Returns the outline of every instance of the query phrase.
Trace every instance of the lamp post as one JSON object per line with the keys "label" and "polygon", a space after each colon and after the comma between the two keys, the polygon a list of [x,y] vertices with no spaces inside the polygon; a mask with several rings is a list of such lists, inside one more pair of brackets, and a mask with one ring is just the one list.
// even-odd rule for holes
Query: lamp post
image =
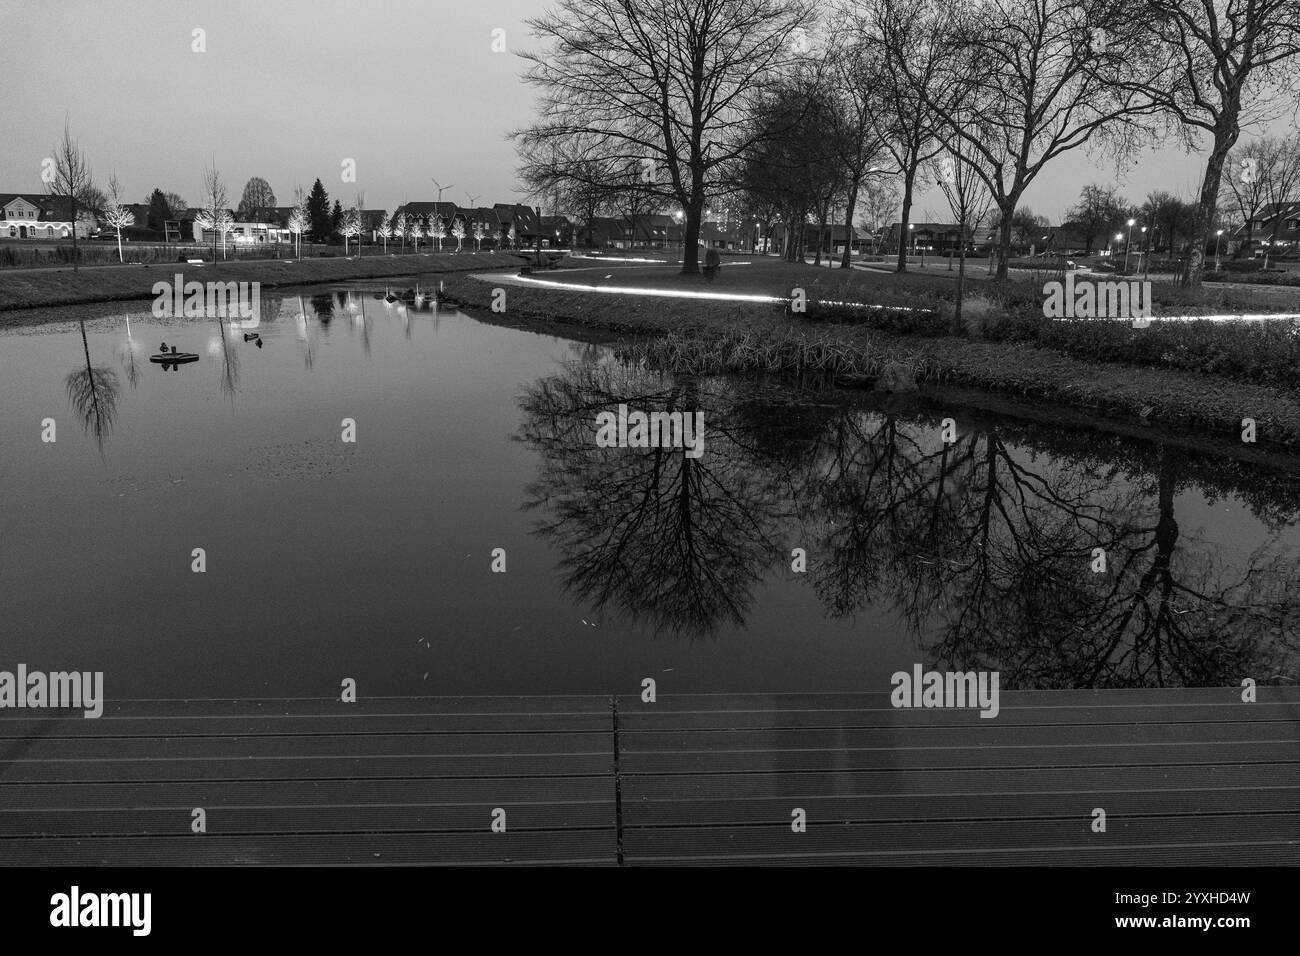
{"label": "lamp post", "polygon": [[1149,253],[1150,249],[1148,231],[1148,227],[1144,225],[1141,229],[1141,233],[1144,239],[1140,241],[1140,262],[1144,271],[1144,280],[1149,274]]}
{"label": "lamp post", "polygon": [[[1122,242],[1124,237],[1122,233],[1117,233],[1114,237],[1113,243],[1117,244]],[[1112,255],[1116,254],[1114,250],[1114,245],[1112,245]]]}
{"label": "lamp post", "polygon": [[1128,274],[1129,256],[1131,248],[1131,237],[1132,229],[1137,220],[1131,218],[1127,221],[1128,231],[1128,237],[1125,246],[1125,258],[1124,273]]}
{"label": "lamp post", "polygon": [[1219,229],[1216,234],[1216,272],[1221,271],[1221,257],[1220,250],[1222,237],[1225,230]]}
{"label": "lamp post", "polygon": [[909,231],[911,250],[912,255],[914,256],[916,251],[915,242],[915,227],[913,223],[909,223]]}

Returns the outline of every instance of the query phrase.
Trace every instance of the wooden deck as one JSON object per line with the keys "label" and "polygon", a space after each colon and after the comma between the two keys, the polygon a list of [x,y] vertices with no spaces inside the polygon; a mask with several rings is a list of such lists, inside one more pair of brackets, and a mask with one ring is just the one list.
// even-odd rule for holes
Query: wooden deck
{"label": "wooden deck", "polygon": [[[1242,704],[1236,688],[1181,690],[1003,692],[997,719],[980,719],[977,711],[892,709],[885,694],[663,696],[653,705],[636,697],[384,698],[345,704],[333,700],[127,701],[110,704],[98,721],[25,710],[0,710],[0,865],[185,864],[732,863],[1003,864],[1300,864],[1300,688],[1260,688],[1258,703]],[[192,809],[206,811],[207,833],[191,833]],[[1106,833],[1090,830],[1095,806],[1107,811]],[[490,831],[493,808],[506,811],[506,833]],[[790,828],[795,807],[807,814],[806,833]]]}

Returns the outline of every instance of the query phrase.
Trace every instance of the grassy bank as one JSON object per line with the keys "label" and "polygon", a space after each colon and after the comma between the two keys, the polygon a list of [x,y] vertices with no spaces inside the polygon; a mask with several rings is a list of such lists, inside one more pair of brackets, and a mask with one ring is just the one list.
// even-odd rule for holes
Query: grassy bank
{"label": "grassy bank", "polygon": [[265,288],[430,274],[435,275],[519,266],[521,258],[507,253],[432,254],[324,258],[295,260],[223,261],[193,265],[174,263],[91,268],[75,272],[70,268],[20,272],[0,272],[0,311],[19,309],[153,298],[152,287],[158,281],[171,281],[176,272],[184,275],[186,281],[258,282]]}
{"label": "grassy bank", "polygon": [[[1222,437],[1240,436],[1242,418],[1257,420],[1257,442],[1300,448],[1300,397],[1293,390],[1218,375],[1086,360],[1035,344],[945,335],[910,335],[857,324],[816,322],[786,317],[778,306],[643,296],[620,296],[511,285],[507,289],[507,313],[516,319],[551,320],[583,327],[649,337],[622,350],[627,357],[679,372],[815,372],[877,380],[883,376],[904,388],[911,382],[972,386],[1055,403],[1137,423],[1159,423],[1200,430]],[[447,279],[444,295],[451,303],[474,309],[490,309],[493,285],[465,275]]]}

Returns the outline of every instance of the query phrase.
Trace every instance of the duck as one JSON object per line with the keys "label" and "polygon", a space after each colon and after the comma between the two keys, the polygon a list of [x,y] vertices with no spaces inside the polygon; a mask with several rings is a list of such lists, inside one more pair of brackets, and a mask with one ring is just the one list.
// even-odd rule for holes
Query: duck
{"label": "duck", "polygon": [[260,333],[253,332],[251,333],[245,333],[243,337],[245,342],[256,340],[260,343]]}
{"label": "duck", "polygon": [[164,341],[160,346],[159,351],[161,353],[165,353],[169,350],[167,345]]}

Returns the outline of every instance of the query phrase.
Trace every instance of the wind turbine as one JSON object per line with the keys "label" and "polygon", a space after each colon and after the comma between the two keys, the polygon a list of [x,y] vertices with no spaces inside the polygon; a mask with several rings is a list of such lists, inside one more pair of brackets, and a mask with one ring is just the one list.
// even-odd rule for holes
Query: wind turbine
{"label": "wind turbine", "polygon": [[465,192],[470,201],[470,209],[477,209],[477,200],[481,197]]}
{"label": "wind turbine", "polygon": [[441,203],[441,196],[443,191],[444,191],[453,187],[444,187],[439,184],[437,180],[430,176],[431,179],[438,188],[438,202]]}

